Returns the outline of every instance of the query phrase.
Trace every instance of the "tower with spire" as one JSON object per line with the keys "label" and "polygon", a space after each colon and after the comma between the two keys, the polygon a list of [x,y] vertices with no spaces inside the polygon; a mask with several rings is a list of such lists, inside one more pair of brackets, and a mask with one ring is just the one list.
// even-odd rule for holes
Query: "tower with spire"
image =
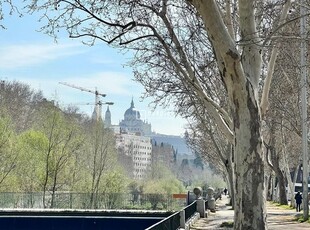
{"label": "tower with spire", "polygon": [[105,118],[104,123],[107,128],[111,127],[111,113],[109,109],[109,106],[108,106],[106,111],[105,114]]}

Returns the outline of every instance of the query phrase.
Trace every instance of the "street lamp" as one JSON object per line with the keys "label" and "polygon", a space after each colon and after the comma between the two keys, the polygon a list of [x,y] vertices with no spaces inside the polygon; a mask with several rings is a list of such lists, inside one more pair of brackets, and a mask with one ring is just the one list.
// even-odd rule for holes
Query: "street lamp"
{"label": "street lamp", "polygon": [[309,171],[308,167],[309,161],[308,151],[307,132],[308,134],[307,127],[307,43],[306,38],[307,40],[306,19],[306,10],[304,6],[304,0],[300,0],[300,34],[301,38],[300,51],[300,55],[301,77],[301,96],[302,118],[301,122],[302,126],[302,146],[303,174],[303,178],[302,182],[303,188],[303,217],[305,221],[309,219],[308,193],[308,183]]}
{"label": "street lamp", "polygon": [[302,162],[300,166],[301,174],[301,182],[302,188],[301,186],[303,192],[303,166]]}

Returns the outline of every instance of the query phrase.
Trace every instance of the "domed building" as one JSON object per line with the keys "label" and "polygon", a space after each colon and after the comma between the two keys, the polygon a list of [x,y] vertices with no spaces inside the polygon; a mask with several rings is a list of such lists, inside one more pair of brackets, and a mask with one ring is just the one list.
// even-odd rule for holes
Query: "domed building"
{"label": "domed building", "polygon": [[140,119],[140,113],[139,111],[135,109],[133,100],[132,99],[130,108],[125,111],[124,116],[124,120],[128,120],[126,121]]}
{"label": "domed building", "polygon": [[132,99],[130,108],[127,109],[124,114],[124,118],[119,124],[121,133],[122,132],[134,133],[138,134],[143,135],[148,135],[152,134],[151,128],[151,124],[141,120],[140,112],[139,111],[135,109],[133,99]]}

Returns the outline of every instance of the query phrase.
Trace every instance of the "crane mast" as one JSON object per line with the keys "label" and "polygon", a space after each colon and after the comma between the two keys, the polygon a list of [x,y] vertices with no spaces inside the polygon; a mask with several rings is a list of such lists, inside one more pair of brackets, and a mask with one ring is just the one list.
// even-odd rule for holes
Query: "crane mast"
{"label": "crane mast", "polygon": [[101,114],[100,109],[102,108],[100,108],[102,104],[99,99],[99,96],[104,97],[107,95],[105,94],[100,93],[96,90],[92,90],[70,84],[66,82],[60,82],[58,83],[72,88],[78,89],[82,91],[87,92],[94,94],[95,94],[95,110],[94,110],[97,122],[101,118]]}

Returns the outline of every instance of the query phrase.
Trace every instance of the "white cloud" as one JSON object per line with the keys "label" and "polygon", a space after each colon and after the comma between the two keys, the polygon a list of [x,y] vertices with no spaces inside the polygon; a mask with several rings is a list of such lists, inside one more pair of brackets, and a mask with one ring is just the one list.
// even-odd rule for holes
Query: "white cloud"
{"label": "white cloud", "polygon": [[109,71],[107,72],[103,71],[100,72],[80,77],[65,78],[63,81],[77,86],[89,89],[93,89],[97,88],[98,91],[106,94],[113,95],[122,95],[126,96],[136,94],[138,93],[138,92],[133,90],[136,88],[139,88],[139,95],[142,89],[142,86],[139,86],[138,83],[132,81],[132,80],[128,73],[122,72],[113,72]]}
{"label": "white cloud", "polygon": [[39,44],[25,44],[11,45],[0,47],[0,68],[5,69],[11,69],[30,66],[37,65],[47,62],[47,61],[59,59],[63,57],[75,55],[82,52],[81,49],[76,48],[80,45],[71,43],[69,44],[58,44],[54,43],[52,44],[48,43],[48,44],[41,43]]}

